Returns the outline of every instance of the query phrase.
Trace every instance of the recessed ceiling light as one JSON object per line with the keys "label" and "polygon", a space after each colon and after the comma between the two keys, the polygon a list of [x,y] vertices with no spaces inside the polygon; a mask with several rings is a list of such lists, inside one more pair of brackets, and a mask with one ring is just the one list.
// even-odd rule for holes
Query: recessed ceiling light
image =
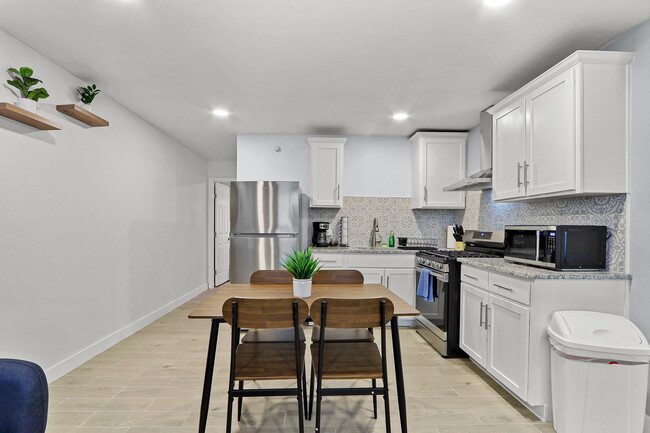
{"label": "recessed ceiling light", "polygon": [[230,112],[226,110],[222,109],[214,109],[212,112],[215,116],[224,118],[229,116],[230,114]]}
{"label": "recessed ceiling light", "polygon": [[499,7],[504,5],[510,2],[512,0],[483,0],[485,5],[489,7]]}
{"label": "recessed ceiling light", "polygon": [[402,113],[397,113],[393,114],[392,118],[395,120],[402,121],[400,120],[405,120],[409,117],[407,113],[400,112]]}

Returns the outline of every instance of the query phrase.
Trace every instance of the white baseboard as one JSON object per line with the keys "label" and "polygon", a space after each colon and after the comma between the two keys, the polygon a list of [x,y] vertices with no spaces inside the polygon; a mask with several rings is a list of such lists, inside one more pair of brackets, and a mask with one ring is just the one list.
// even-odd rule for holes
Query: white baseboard
{"label": "white baseboard", "polygon": [[645,419],[644,433],[650,433],[650,415],[646,414]]}
{"label": "white baseboard", "polygon": [[208,288],[208,284],[203,284],[198,287],[141,318],[127,325],[111,334],[84,348],[78,352],[55,365],[45,369],[46,376],[49,384],[64,375],[91,359],[95,356],[116,344],[125,338],[133,334],[174,309],[193,298]]}

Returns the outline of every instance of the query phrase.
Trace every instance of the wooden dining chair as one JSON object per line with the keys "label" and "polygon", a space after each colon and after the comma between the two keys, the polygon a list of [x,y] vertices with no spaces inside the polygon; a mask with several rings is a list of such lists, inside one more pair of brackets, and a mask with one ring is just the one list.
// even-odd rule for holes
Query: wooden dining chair
{"label": "wooden dining chair", "polygon": [[[312,358],[309,411],[307,419],[311,419],[313,410],[314,386],[316,386],[316,419],[315,423],[316,433],[320,432],[321,404],[323,396],[366,395],[382,395],[384,399],[387,433],[391,432],[386,349],[387,351],[386,326],[394,314],[394,304],[387,298],[359,299],[344,299],[322,298],[313,302],[310,311],[310,316],[314,322],[320,326],[320,332],[326,334],[328,328],[341,329],[368,328],[381,327],[381,344],[380,350],[375,342],[362,341],[353,343],[343,343],[320,338],[319,343],[312,343],[310,347]],[[332,388],[323,388],[323,380],[335,380],[338,379],[373,379],[372,387]],[[378,387],[375,382],[378,378],[382,380],[382,386]]]}
{"label": "wooden dining chair", "polygon": [[[223,317],[232,328],[230,371],[229,377],[226,433],[231,433],[232,423],[232,413],[234,398],[238,398],[238,420],[240,420],[243,397],[280,396],[296,396],[298,401],[299,433],[304,433],[304,400],[306,396],[304,368],[305,344],[300,338],[300,328],[308,316],[309,308],[304,300],[296,298],[270,299],[230,298],[223,305]],[[240,344],[239,339],[241,327],[264,329],[290,328],[293,332],[293,338],[291,342],[260,344]],[[279,380],[296,379],[296,388],[266,388],[244,389],[244,381]],[[239,382],[238,389],[235,389],[235,381]]]}

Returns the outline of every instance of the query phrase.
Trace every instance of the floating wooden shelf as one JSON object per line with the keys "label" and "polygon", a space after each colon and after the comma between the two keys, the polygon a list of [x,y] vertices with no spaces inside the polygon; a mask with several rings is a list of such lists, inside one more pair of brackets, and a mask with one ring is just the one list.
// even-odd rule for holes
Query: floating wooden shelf
{"label": "floating wooden shelf", "polygon": [[31,112],[18,107],[9,103],[0,103],[0,115],[28,125],[41,130],[61,130],[62,126],[50,120]]}
{"label": "floating wooden shelf", "polygon": [[56,107],[58,111],[63,113],[80,121],[92,127],[104,127],[109,126],[109,122],[106,120],[86,110],[75,104],[67,104],[65,105],[57,105]]}

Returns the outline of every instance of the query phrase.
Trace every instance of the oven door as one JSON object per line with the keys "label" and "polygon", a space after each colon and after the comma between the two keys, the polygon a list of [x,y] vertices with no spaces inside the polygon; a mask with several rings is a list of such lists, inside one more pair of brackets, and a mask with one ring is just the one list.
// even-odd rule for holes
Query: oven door
{"label": "oven door", "polygon": [[431,276],[435,278],[434,285],[434,289],[436,297],[434,302],[428,302],[420,296],[416,296],[416,308],[422,315],[417,319],[425,326],[435,333],[441,340],[446,341],[447,320],[445,307],[449,282],[449,277],[448,273],[443,273],[432,269],[424,268],[421,266],[416,266],[416,291],[422,269],[428,269]]}

